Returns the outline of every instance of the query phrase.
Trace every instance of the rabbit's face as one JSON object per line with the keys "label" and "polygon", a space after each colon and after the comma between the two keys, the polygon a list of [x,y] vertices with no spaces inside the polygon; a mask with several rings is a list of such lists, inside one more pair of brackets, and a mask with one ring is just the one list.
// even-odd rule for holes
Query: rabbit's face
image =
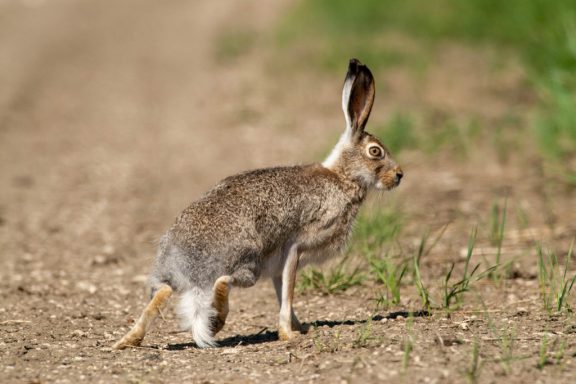
{"label": "rabbit's face", "polygon": [[389,190],[399,185],[403,175],[402,170],[391,157],[384,145],[374,136],[364,131],[369,116],[373,105],[375,94],[375,87],[373,75],[368,68],[356,59],[351,59],[349,65],[342,92],[342,107],[346,122],[346,129],[333,151],[323,163],[325,167],[333,170],[368,187],[372,187]]}
{"label": "rabbit's face", "polygon": [[370,187],[388,190],[398,186],[403,176],[403,171],[392,158],[389,152],[379,139],[368,133],[364,132],[363,134],[355,144],[348,159],[351,173],[358,178],[362,179]]}

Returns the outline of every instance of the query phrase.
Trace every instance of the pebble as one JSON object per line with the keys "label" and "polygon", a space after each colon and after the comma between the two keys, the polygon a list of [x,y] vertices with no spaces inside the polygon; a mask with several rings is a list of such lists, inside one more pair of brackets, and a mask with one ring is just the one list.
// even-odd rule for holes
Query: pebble
{"label": "pebble", "polygon": [[71,334],[72,337],[87,337],[87,333],[81,330],[74,330]]}
{"label": "pebble", "polygon": [[81,281],[76,284],[76,286],[77,288],[83,291],[87,291],[88,293],[93,294],[97,292],[97,287],[93,284],[85,281]]}

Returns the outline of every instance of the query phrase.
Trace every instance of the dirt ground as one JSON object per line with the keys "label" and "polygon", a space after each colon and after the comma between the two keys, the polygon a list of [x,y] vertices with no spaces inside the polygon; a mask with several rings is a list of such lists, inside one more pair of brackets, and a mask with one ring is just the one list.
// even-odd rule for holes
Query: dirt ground
{"label": "dirt ground", "polygon": [[[313,293],[297,295],[295,308],[300,318],[311,326],[307,334],[289,343],[277,341],[276,325],[278,309],[271,283],[264,281],[254,288],[233,292],[227,325],[219,336],[220,348],[197,350],[188,334],[180,332],[171,308],[155,325],[140,348],[114,352],[110,346],[130,327],[146,300],[145,283],[158,239],[180,210],[221,178],[244,169],[314,161],[335,141],[343,124],[339,105],[341,78],[328,75],[317,79],[310,90],[311,73],[293,72],[270,74],[265,53],[257,48],[228,63],[217,62],[214,47],[222,33],[248,27],[263,39],[292,2],[126,0],[111,2],[60,0],[0,0],[0,383],[132,382],[398,382],[446,383],[453,382],[573,382],[576,365],[576,323],[572,315],[551,315],[541,308],[534,246],[541,241],[565,253],[576,232],[575,194],[546,180],[539,160],[512,155],[502,163],[490,147],[464,162],[455,162],[449,152],[430,156],[412,150],[399,157],[407,177],[399,189],[375,202],[402,206],[407,223],[401,243],[412,250],[426,229],[436,232],[449,223],[441,242],[423,260],[424,279],[434,286],[451,262],[461,263],[471,226],[487,223],[492,202],[509,197],[510,212],[525,212],[524,226],[510,218],[503,255],[514,260],[512,277],[499,284],[481,281],[462,309],[448,316],[443,310],[408,320],[405,311],[419,309],[418,295],[407,287],[400,306],[374,312],[374,284],[368,283],[331,297]],[[465,110],[496,121],[511,110],[522,114],[532,103],[517,69],[494,73],[485,62],[486,53],[447,46],[431,65],[426,77],[415,83],[399,68],[379,79],[375,119],[398,107],[424,105],[448,112]],[[480,228],[479,252],[489,258],[495,253]],[[472,358],[478,345],[479,367],[475,377]],[[408,363],[404,363],[406,341],[413,341]],[[543,345],[545,361],[539,368]],[[503,344],[513,338],[511,349]]]}

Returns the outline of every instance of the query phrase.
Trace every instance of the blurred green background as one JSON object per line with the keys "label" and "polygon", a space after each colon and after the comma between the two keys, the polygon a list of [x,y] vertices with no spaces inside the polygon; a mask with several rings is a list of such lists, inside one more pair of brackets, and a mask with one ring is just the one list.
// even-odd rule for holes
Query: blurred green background
{"label": "blurred green background", "polygon": [[[440,0],[432,2],[413,0],[318,0],[301,2],[282,20],[274,39],[285,67],[303,65],[321,72],[342,72],[344,64],[352,56],[361,58],[378,74],[398,67],[410,70],[414,78],[423,77],[435,56],[450,43],[487,53],[492,72],[509,66],[509,62],[520,66],[523,72],[522,85],[527,95],[518,103],[530,103],[529,113],[521,114],[513,109],[507,115],[495,122],[472,113],[457,121],[448,116],[439,124],[435,112],[425,108],[397,112],[384,121],[373,121],[379,134],[385,137],[392,150],[397,152],[408,147],[417,147],[431,152],[447,146],[467,152],[483,139],[496,148],[499,158],[508,159],[511,150],[541,157],[549,177],[562,183],[576,186],[576,2],[567,0]],[[477,76],[471,67],[469,77]],[[246,44],[241,35],[237,43]],[[304,54],[307,58],[304,65],[301,59]]]}

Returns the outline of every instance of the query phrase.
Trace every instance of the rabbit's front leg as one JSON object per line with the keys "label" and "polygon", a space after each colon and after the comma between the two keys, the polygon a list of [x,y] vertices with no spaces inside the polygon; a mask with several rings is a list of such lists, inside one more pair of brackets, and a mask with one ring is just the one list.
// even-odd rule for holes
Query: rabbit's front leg
{"label": "rabbit's front leg", "polygon": [[292,305],[294,293],[296,275],[298,267],[298,248],[297,244],[292,244],[285,250],[286,254],[282,275],[281,300],[281,305],[279,317],[279,330],[278,332],[280,340],[288,340],[297,336],[299,334],[293,329],[292,318],[293,310]]}
{"label": "rabbit's front leg", "polygon": [[[282,276],[280,275],[281,276],[276,276],[272,278],[279,306],[281,307],[282,303]],[[291,316],[291,325],[293,330],[296,330],[302,332],[303,330],[302,326],[297,317],[292,307]]]}

